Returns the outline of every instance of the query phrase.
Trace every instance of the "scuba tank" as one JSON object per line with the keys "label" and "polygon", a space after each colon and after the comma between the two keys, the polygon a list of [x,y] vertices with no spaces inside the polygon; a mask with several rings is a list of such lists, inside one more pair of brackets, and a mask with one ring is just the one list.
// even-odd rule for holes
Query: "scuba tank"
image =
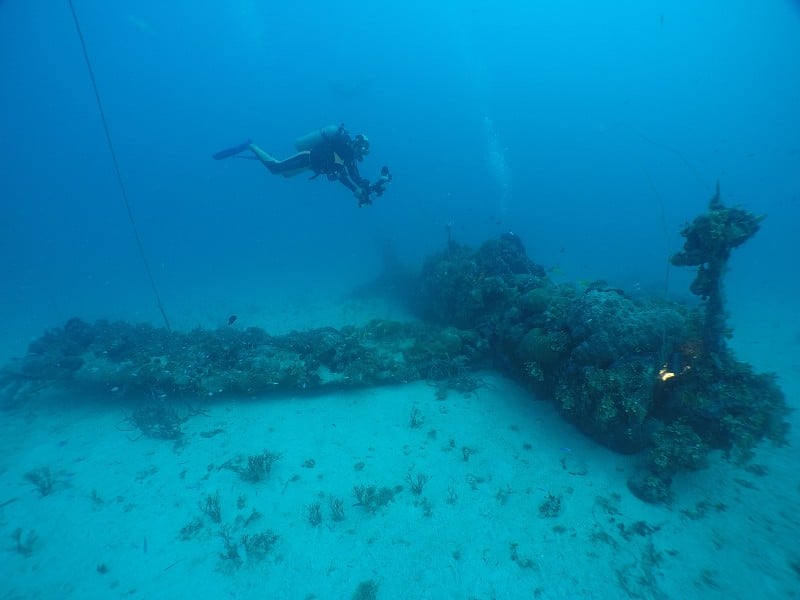
{"label": "scuba tank", "polygon": [[344,129],[343,126],[335,125],[330,125],[301,136],[295,142],[296,149],[301,152],[310,150],[321,143],[334,137],[342,130]]}

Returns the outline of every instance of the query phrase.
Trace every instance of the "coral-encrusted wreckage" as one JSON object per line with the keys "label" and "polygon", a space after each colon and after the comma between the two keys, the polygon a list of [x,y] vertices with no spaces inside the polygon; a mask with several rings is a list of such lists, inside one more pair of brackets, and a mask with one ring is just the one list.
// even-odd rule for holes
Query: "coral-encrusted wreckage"
{"label": "coral-encrusted wreckage", "polygon": [[0,385],[6,403],[24,401],[44,389],[58,387],[120,394],[130,398],[143,421],[141,430],[164,431],[163,423],[154,429],[152,419],[171,421],[165,431],[179,433],[180,418],[170,403],[183,404],[221,394],[235,396],[304,391],[308,393],[422,380],[434,381],[439,389],[473,390],[480,370],[493,369],[524,383],[539,396],[551,400],[565,419],[599,442],[619,452],[642,454],[642,470],[629,479],[629,487],[638,497],[651,502],[667,502],[674,474],[703,467],[710,450],[719,449],[736,460],[746,461],[755,445],[766,438],[778,443],[785,441],[787,406],[773,375],[755,373],[750,365],[737,361],[728,347],[722,282],[730,252],[757,232],[761,219],[743,210],[723,206],[718,190],[706,212],[683,229],[684,249],[671,259],[674,265],[698,267],[697,276],[690,289],[701,301],[692,307],[660,298],[634,298],[601,282],[588,285],[555,283],[527,255],[520,239],[509,232],[473,250],[449,240],[445,250],[427,260],[408,295],[420,322],[375,320],[363,327],[323,328],[274,336],[258,328],[227,327],[179,332],[147,325],[73,319],[33,341],[24,357],[4,368]]}

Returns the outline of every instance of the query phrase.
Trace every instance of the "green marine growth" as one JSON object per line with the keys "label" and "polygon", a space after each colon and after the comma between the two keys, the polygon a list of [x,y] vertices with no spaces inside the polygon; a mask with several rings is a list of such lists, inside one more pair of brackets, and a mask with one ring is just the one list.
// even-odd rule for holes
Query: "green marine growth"
{"label": "green marine growth", "polygon": [[755,373],[750,365],[737,360],[725,343],[730,331],[726,330],[722,281],[732,249],[741,245],[757,232],[763,219],[741,209],[727,208],[722,204],[718,186],[707,213],[696,218],[681,232],[686,241],[683,250],[671,258],[672,264],[699,267],[690,290],[704,301],[704,312],[690,315],[685,324],[686,337],[680,352],[692,362],[678,374],[662,371],[660,375],[664,385],[654,399],[651,415],[664,425],[651,436],[647,467],[644,472],[630,478],[627,485],[638,498],[649,502],[667,502],[670,498],[670,483],[678,473],[704,468],[709,450],[718,448],[741,464],[750,459],[755,446],[765,437],[780,445],[786,442],[788,408],[783,394],[772,375]]}
{"label": "green marine growth", "polygon": [[683,249],[671,258],[671,264],[678,266],[698,266],[697,274],[689,289],[705,301],[705,342],[710,353],[717,354],[724,352],[726,332],[722,281],[732,249],[741,245],[751,238],[759,229],[764,216],[758,216],[739,208],[729,208],[724,206],[720,198],[719,182],[716,191],[710,202],[708,213],[695,218],[681,233],[685,240]]}

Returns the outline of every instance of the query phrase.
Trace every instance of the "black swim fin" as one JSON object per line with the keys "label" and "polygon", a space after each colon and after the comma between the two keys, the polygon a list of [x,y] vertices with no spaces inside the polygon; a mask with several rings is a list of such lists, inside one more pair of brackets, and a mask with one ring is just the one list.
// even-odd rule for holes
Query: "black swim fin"
{"label": "black swim fin", "polygon": [[248,140],[233,147],[223,150],[212,155],[212,159],[219,160],[224,159],[235,155],[247,150],[249,146],[252,142],[252,140]]}

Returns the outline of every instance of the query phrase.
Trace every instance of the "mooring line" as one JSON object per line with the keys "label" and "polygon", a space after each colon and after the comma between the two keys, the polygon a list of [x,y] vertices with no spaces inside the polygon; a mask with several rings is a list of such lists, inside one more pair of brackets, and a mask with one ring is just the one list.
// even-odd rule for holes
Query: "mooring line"
{"label": "mooring line", "polygon": [[105,114],[87,47],[72,0],[67,0],[69,5],[80,42],[96,100],[107,142],[127,213],[134,235],[137,247],[160,312],[164,321],[167,330],[171,330],[171,326],[153,276],[133,214],[115,150]]}

